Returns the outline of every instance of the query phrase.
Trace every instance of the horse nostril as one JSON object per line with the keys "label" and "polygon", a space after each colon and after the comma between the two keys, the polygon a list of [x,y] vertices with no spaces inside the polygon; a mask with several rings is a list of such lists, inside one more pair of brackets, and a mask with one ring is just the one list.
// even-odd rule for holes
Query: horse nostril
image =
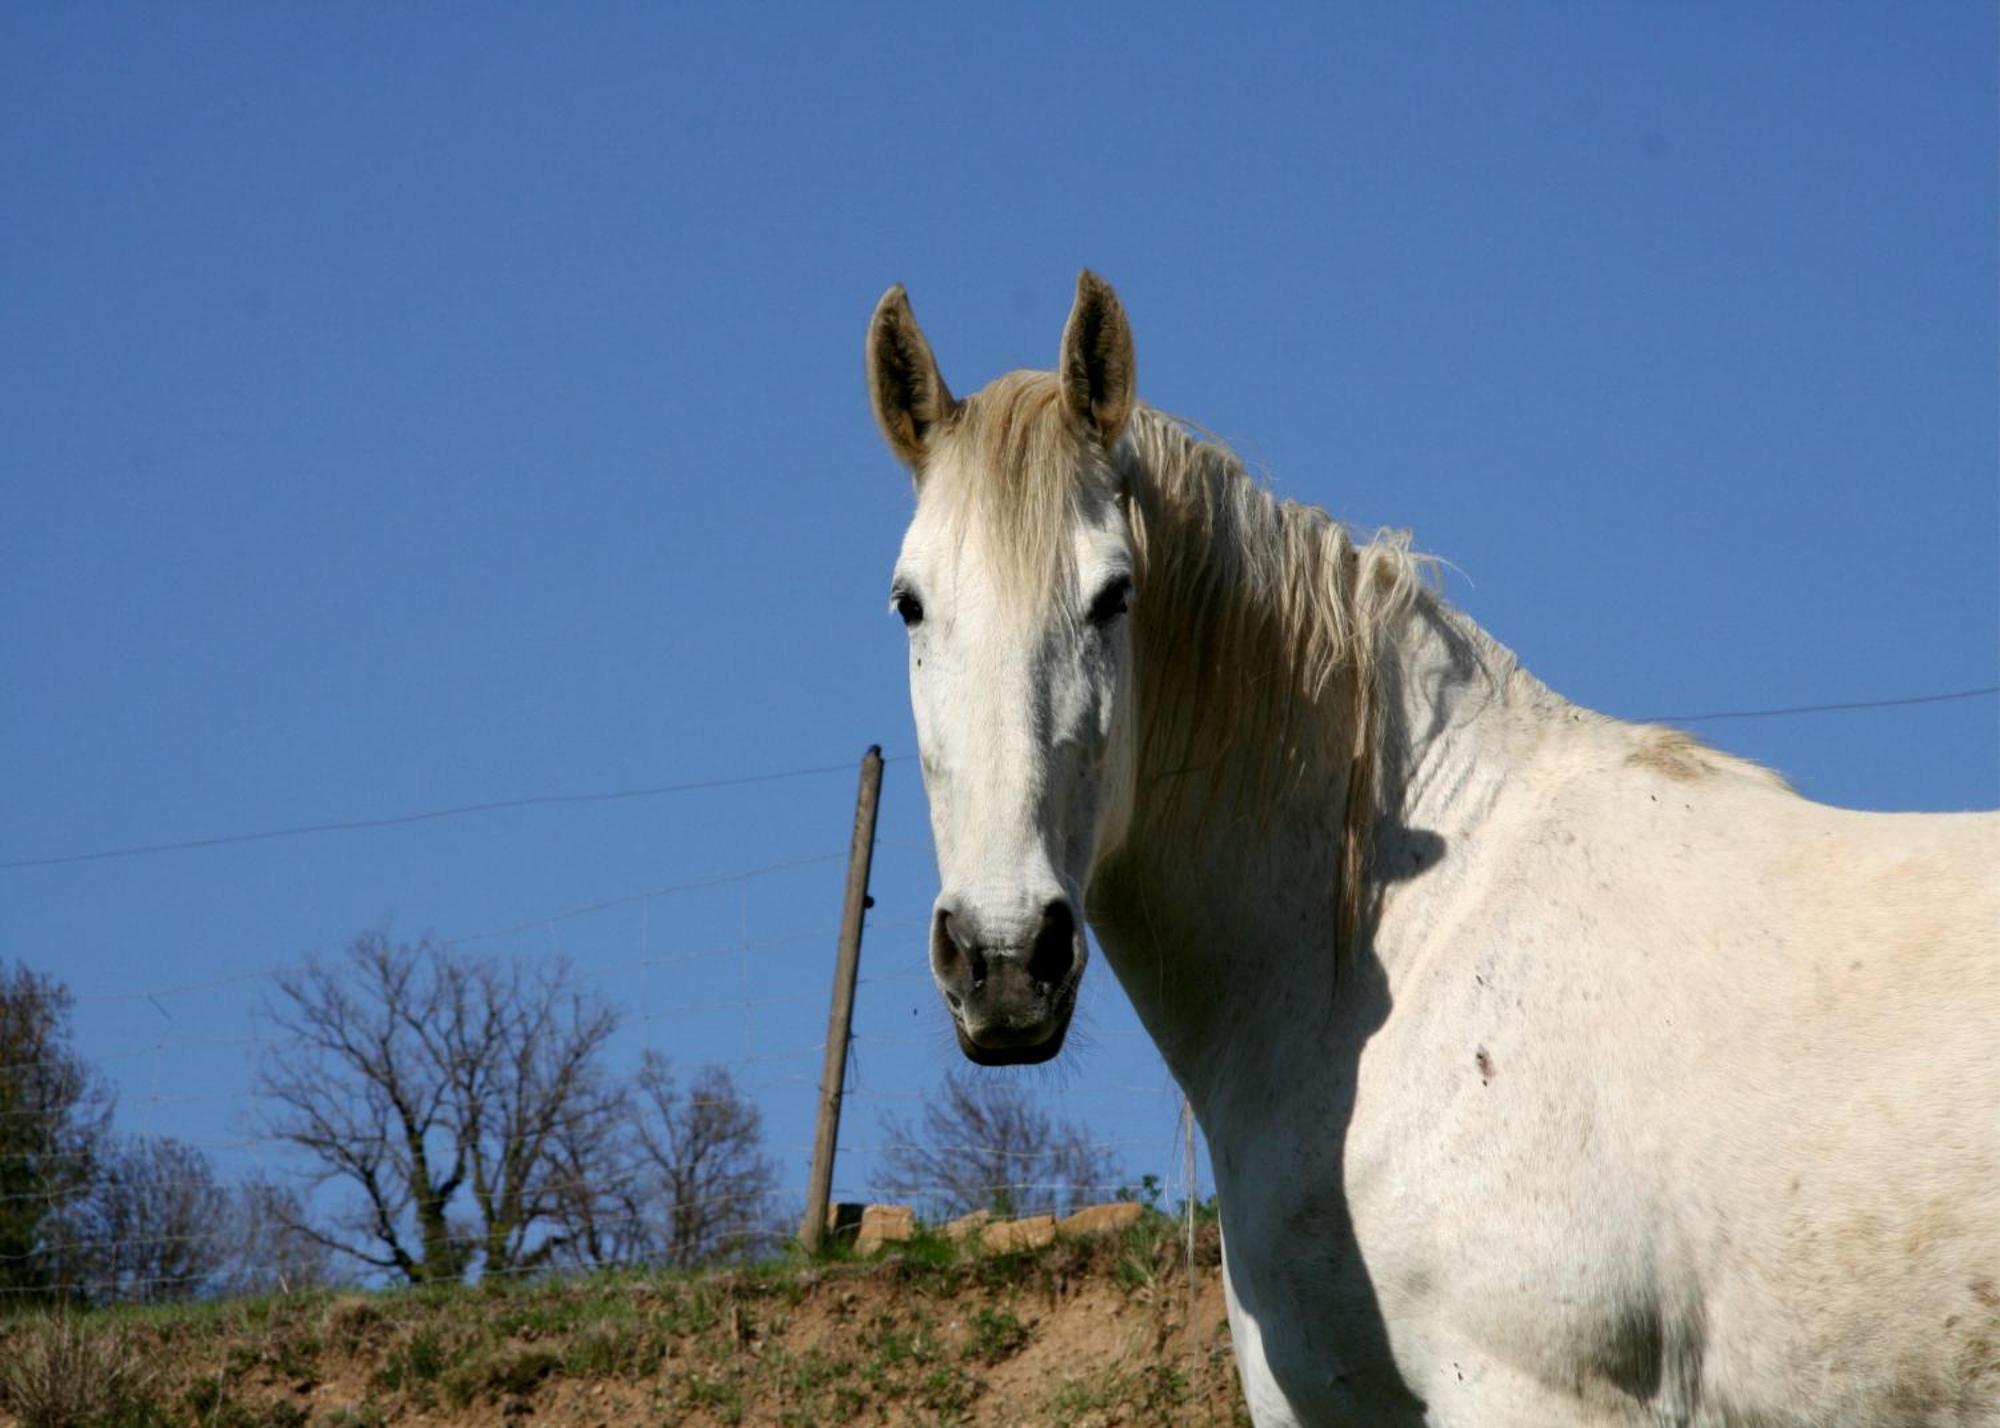
{"label": "horse nostril", "polygon": [[970,980],[975,987],[983,980],[985,973],[984,959],[971,943],[970,929],[948,909],[940,909],[935,915],[931,944],[931,955],[934,969],[941,978],[952,981]]}
{"label": "horse nostril", "polygon": [[951,912],[941,909],[934,916],[930,952],[934,969],[940,977],[954,978],[962,974],[964,963],[963,953],[953,929]]}
{"label": "horse nostril", "polygon": [[1045,905],[1028,962],[1029,975],[1035,980],[1054,985],[1067,977],[1074,963],[1075,917],[1067,901],[1059,898]]}

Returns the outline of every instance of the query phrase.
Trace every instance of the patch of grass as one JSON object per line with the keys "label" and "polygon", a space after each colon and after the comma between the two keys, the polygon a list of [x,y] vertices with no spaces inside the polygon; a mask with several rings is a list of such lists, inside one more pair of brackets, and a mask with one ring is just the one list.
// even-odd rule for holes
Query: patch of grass
{"label": "patch of grass", "polygon": [[575,1286],[543,1286],[541,1294],[511,1296],[488,1318],[496,1337],[532,1339],[564,1335],[611,1318],[631,1318],[635,1312],[631,1291],[619,1294],[580,1292]]}
{"label": "patch of grass", "polygon": [[319,1380],[318,1365],[323,1345],[318,1336],[309,1332],[296,1335],[286,1334],[277,1336],[267,1346],[265,1359],[279,1374],[296,1385],[313,1386]]}
{"label": "patch of grass", "polygon": [[8,1360],[0,1375],[0,1400],[24,1428],[153,1428],[167,1421],[154,1396],[156,1376],[147,1366],[128,1328],[121,1324],[95,1325],[68,1311],[17,1323],[7,1342]]}
{"label": "patch of grass", "polygon": [[1123,1401],[1123,1375],[1111,1372],[1086,1378],[1065,1379],[1048,1399],[1045,1408],[1049,1422],[1057,1428],[1073,1428],[1089,1415],[1102,1414]]}
{"label": "patch of grass", "polygon": [[1159,1268],[1157,1258],[1150,1247],[1122,1246],[1112,1263],[1112,1275],[1115,1283],[1128,1294],[1144,1289],[1152,1289],[1158,1277]]}
{"label": "patch of grass", "polygon": [[648,1377],[656,1373],[667,1355],[667,1341],[632,1323],[608,1323],[595,1326],[582,1332],[571,1342],[565,1355],[563,1369],[567,1376],[579,1378],[610,1377],[633,1379]]}
{"label": "patch of grass", "polygon": [[892,1252],[893,1259],[904,1263],[932,1268],[958,1267],[969,1253],[964,1242],[951,1240],[933,1228],[919,1227],[913,1238],[897,1243]]}
{"label": "patch of grass", "polygon": [[319,1428],[386,1428],[387,1419],[383,1409],[371,1403],[366,1403],[352,1408],[335,1408],[321,1419]]}
{"label": "patch of grass", "polygon": [[418,1329],[407,1341],[390,1352],[375,1376],[376,1386],[390,1390],[407,1389],[416,1385],[428,1385],[438,1380],[448,1366],[448,1355],[442,1334],[437,1328],[426,1326]]}
{"label": "patch of grass", "polygon": [[918,1384],[914,1396],[918,1405],[942,1423],[958,1422],[971,1407],[974,1400],[985,1387],[984,1383],[957,1364],[942,1364],[925,1372]]}
{"label": "patch of grass", "polygon": [[896,1313],[889,1311],[878,1312],[860,1334],[860,1343],[884,1366],[894,1368],[907,1364],[926,1365],[937,1357],[937,1341],[932,1322],[927,1314],[918,1309],[912,1312],[907,1323]]}
{"label": "patch of grass", "polygon": [[713,1330],[720,1321],[720,1308],[717,1294],[701,1284],[673,1286],[671,1292],[664,1293],[656,1315],[662,1328],[673,1334],[703,1335]]}
{"label": "patch of grass", "polygon": [[1069,1428],[1108,1414],[1122,1415],[1125,1421],[1166,1423],[1180,1421],[1194,1396],[1185,1370],[1171,1363],[1154,1363],[1135,1370],[1108,1369],[1094,1375],[1065,1380],[1048,1399],[1045,1411],[1055,1428]]}
{"label": "patch of grass", "polygon": [[743,1386],[735,1372],[726,1370],[709,1373],[694,1373],[689,1375],[683,1384],[683,1399],[687,1407],[705,1410],[726,1424],[742,1423],[745,1409],[745,1396]]}
{"label": "patch of grass", "polygon": [[502,1349],[487,1357],[470,1361],[447,1378],[443,1386],[448,1397],[459,1406],[466,1406],[480,1397],[526,1396],[534,1392],[545,1379],[560,1372],[563,1366],[563,1356],[553,1348],[535,1347]]}
{"label": "patch of grass", "polygon": [[195,1421],[203,1428],[306,1428],[310,1415],[303,1407],[287,1402],[255,1406],[247,1405],[233,1396],[221,1382],[207,1380],[198,1382],[189,1389],[184,1400]]}
{"label": "patch of grass", "polygon": [[816,1346],[796,1355],[787,1355],[776,1375],[789,1393],[808,1403],[836,1386],[841,1380],[853,1376],[855,1365],[850,1359],[834,1357],[824,1349]]}
{"label": "patch of grass", "polygon": [[1027,1345],[1031,1334],[1011,1310],[1004,1308],[981,1308],[971,1317],[971,1336],[965,1350],[966,1357],[990,1364],[996,1364],[1016,1354]]}
{"label": "patch of grass", "polygon": [[[906,1401],[921,1411],[920,1422],[959,1422],[986,1386],[966,1365],[966,1354],[948,1354],[931,1315],[919,1308],[905,1312],[886,1310],[874,1314],[855,1336],[862,1355],[851,1371],[857,1381],[845,1394],[836,1388],[836,1400],[849,1399],[862,1389],[871,1396],[878,1411],[884,1402]],[[989,1335],[1006,1338],[1005,1318],[990,1321]],[[851,1418],[853,1407],[865,1406],[869,1400],[864,1397],[843,1415]]]}
{"label": "patch of grass", "polygon": [[390,1327],[384,1304],[375,1297],[353,1296],[329,1301],[322,1316],[322,1333],[339,1354],[354,1355],[385,1337]]}

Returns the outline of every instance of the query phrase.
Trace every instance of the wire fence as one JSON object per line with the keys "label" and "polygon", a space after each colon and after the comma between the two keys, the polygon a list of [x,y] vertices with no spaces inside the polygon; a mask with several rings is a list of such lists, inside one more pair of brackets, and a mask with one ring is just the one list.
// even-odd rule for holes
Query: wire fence
{"label": "wire fence", "polygon": [[[94,1146],[24,1136],[47,1111],[15,1092],[41,1060],[0,1060],[0,1283],[0,1305],[65,1292],[97,1299],[181,1297],[251,1284],[288,1289],[327,1275],[378,1282],[398,1278],[384,1237],[349,1239],[375,1261],[337,1254],[296,1275],[269,1223],[255,1224],[247,1187],[289,1189],[323,1245],[359,1212],[349,1173],[275,1131],[263,1071],[298,1055],[278,1014],[296,958],[209,974],[73,989],[83,1059],[117,1084],[117,1139]],[[577,988],[616,1012],[618,1028],[600,1050],[605,1076],[628,1088],[650,1052],[668,1058],[683,1077],[714,1067],[756,1116],[761,1175],[753,1188],[665,1190],[660,1166],[608,1161],[589,1177],[588,1232],[641,1260],[672,1255],[675,1223],[725,1223],[714,1253],[766,1252],[795,1228],[804,1206],[846,850],[837,844],[851,811],[844,788],[797,800],[793,824],[824,830],[821,846],[686,873],[636,889],[586,889],[546,911],[447,931],[433,940],[442,952],[520,966],[569,965]],[[1184,1104],[1156,1052],[1102,969],[1089,978],[1066,1069],[1011,1075],[991,1083],[1048,1133],[1033,1145],[940,1133],[924,1116],[947,1100],[947,1073],[964,1067],[924,962],[933,878],[920,798],[911,789],[884,804],[850,1048],[833,1200],[913,1202],[932,1218],[968,1205],[963,1177],[912,1178],[912,1163],[1021,1164],[1004,1182],[1017,1204],[1038,1205],[1137,1197],[1173,1210],[1205,1199],[1204,1161]],[[446,820],[501,808],[607,802],[698,791],[729,797],[850,766],[825,766],[595,793],[538,796],[395,815],[0,862],[6,871]],[[155,1173],[127,1195],[124,1222],[81,1212],[119,1147],[163,1139],[184,1151],[180,1173]],[[508,1276],[587,1266],[576,1220],[551,1217],[518,1233],[505,1264],[472,1256],[472,1273]],[[1676,722],[1785,716],[1989,698],[2000,690],[1988,685],[1941,695],[1679,715]],[[389,1172],[409,1149],[363,1134],[350,1151]],[[374,1207],[408,1233],[412,1197],[406,1185]],[[452,1198],[453,1234],[469,1243],[470,1186]],[[1069,1147],[1069,1163],[1049,1159],[1050,1137]]]}
{"label": "wire fence", "polygon": [[[278,1130],[266,1071],[302,1055],[285,1028],[286,985],[303,963],[289,958],[250,968],[122,987],[80,986],[72,997],[80,1022],[128,1027],[125,1038],[80,1037],[88,1065],[117,1080],[117,1138],[97,1146],[36,1145],[9,1170],[7,1123],[45,1115],[40,1106],[0,1102],[0,1303],[68,1294],[95,1303],[301,1288],[323,1279],[389,1284],[414,1276],[365,1222],[386,1214],[403,1249],[417,1245],[406,1147],[371,1123],[340,1156],[313,1155]],[[846,849],[824,847],[567,902],[547,912],[443,932],[430,941],[442,954],[538,969],[566,963],[576,988],[616,1012],[618,1027],[600,1051],[605,1075],[627,1089],[648,1052],[669,1058],[682,1080],[719,1069],[762,1127],[750,1156],[766,1168],[753,1191],[672,1192],[660,1165],[635,1163],[628,1144],[574,1189],[592,1208],[519,1228],[506,1263],[468,1247],[466,1271],[480,1277],[591,1268],[583,1230],[629,1263],[682,1259],[674,1232],[718,1215],[726,1222],[694,1258],[771,1253],[796,1230],[805,1204]],[[875,905],[867,917],[833,1187],[835,1202],[902,1201],[934,1221],[970,1208],[963,1178],[915,1179],[902,1161],[919,1154],[1004,1167],[1006,1199],[1018,1208],[1065,1210],[1124,1196],[1182,1208],[1204,1198],[1187,1168],[1180,1097],[1155,1052],[1099,969],[1097,1016],[1077,1034],[1091,1047],[1081,1072],[999,1075],[982,1084],[1041,1127],[1033,1144],[925,1134],[922,1116],[945,1096],[945,1075],[964,1066],[923,960],[930,919],[927,833],[908,801],[880,826]],[[117,1153],[168,1138],[183,1155],[176,1170],[128,1187],[124,1221],[92,1209],[88,1179],[117,1173]],[[253,1225],[252,1187],[297,1194],[290,1249],[274,1245],[272,1224]],[[481,1228],[469,1183],[457,1189],[448,1210],[459,1243],[476,1248]],[[819,798],[807,823],[834,832],[850,819],[844,789]],[[406,1182],[372,1202],[357,1192],[356,1162]],[[450,1137],[433,1131],[429,1151],[449,1158]],[[381,1097],[381,1085],[354,1084],[353,1098]],[[9,1241],[9,1218],[40,1223]],[[1071,1161],[1051,1161],[1049,1139],[1061,1139]],[[0,1082],[36,1063],[0,1063]],[[324,1252],[336,1239],[367,1255]]]}

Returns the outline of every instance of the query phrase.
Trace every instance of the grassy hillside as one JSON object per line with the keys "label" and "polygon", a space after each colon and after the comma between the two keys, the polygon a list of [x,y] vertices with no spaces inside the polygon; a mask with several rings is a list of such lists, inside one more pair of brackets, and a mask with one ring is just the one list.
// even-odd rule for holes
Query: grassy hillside
{"label": "grassy hillside", "polygon": [[0,1320],[0,1421],[30,1428],[153,1428],[157,1425],[306,1428],[530,1422],[537,1425],[936,1424],[994,1425],[1245,1424],[1224,1321],[1214,1228],[1199,1226],[1191,1266],[1181,1226],[1152,1214],[1129,1230],[996,1256],[923,1236],[876,1260],[781,1264],[693,1276],[635,1274],[445,1290],[339,1294],[62,1317],[33,1314]]}

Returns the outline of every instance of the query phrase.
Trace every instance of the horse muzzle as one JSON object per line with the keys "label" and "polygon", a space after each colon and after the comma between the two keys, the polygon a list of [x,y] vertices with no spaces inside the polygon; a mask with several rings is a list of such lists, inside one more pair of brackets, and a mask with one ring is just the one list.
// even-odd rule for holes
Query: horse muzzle
{"label": "horse muzzle", "polygon": [[1041,1063],[1059,1054],[1072,1016],[1085,954],[1080,926],[1066,898],[1050,899],[1028,936],[1005,936],[1008,930],[984,924],[966,908],[942,900],[934,917],[930,950],[933,973],[950,1009],[960,1050],[974,1063],[991,1066]]}

